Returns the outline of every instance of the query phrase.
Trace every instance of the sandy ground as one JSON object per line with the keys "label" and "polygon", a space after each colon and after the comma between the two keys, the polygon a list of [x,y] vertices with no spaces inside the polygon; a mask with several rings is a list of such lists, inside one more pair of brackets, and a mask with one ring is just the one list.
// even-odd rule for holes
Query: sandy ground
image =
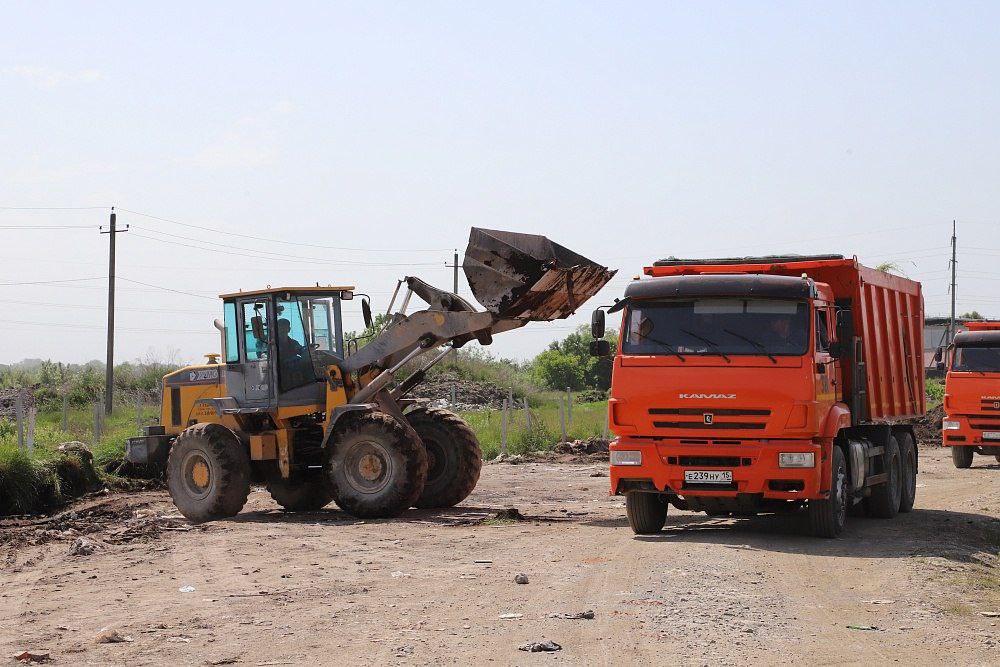
{"label": "sandy ground", "polygon": [[[916,509],[894,520],[853,519],[844,538],[829,541],[803,536],[804,519],[792,516],[727,521],[673,510],[662,535],[636,537],[626,525],[622,499],[607,496],[606,464],[485,465],[479,488],[463,505],[445,512],[413,511],[396,520],[360,522],[334,509],[299,515],[281,514],[263,491],[255,490],[244,512],[233,520],[192,527],[178,517],[164,492],[91,498],[73,508],[74,513],[41,524],[0,526],[0,656],[7,660],[25,650],[48,654],[58,664],[524,664],[762,664],[1000,664],[999,618],[982,614],[1000,611],[1000,467],[991,458],[977,457],[972,470],[953,469],[947,450],[923,448]],[[526,653],[517,646],[547,639],[563,646],[558,653]],[[489,520],[498,509],[516,506],[527,520],[510,522]],[[91,555],[70,555],[79,532],[98,545]],[[132,641],[97,644],[94,637],[106,625]],[[594,620],[551,619],[549,614],[594,611]],[[520,571],[528,575],[528,585],[513,582]]]}

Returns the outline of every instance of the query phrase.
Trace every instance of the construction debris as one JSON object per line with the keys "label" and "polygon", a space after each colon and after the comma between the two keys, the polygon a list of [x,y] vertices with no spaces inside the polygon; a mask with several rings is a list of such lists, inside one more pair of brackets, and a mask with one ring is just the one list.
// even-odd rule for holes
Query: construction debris
{"label": "construction debris", "polygon": [[562,648],[560,644],[550,640],[545,640],[540,642],[532,642],[524,644],[518,647],[518,650],[530,652],[549,652],[560,651]]}

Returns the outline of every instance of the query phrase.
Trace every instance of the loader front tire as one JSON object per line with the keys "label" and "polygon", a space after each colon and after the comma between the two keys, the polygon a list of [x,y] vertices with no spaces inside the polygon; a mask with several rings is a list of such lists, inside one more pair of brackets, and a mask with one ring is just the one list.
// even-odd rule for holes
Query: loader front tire
{"label": "loader front tire", "polygon": [[292,512],[306,512],[319,510],[329,504],[333,497],[328,480],[322,473],[311,475],[307,477],[300,476],[287,479],[283,478],[276,472],[267,479],[266,487],[273,500],[285,510]]}
{"label": "loader front tire", "polygon": [[387,413],[375,411],[351,417],[330,439],[326,470],[334,500],[344,511],[363,519],[395,517],[416,503],[423,490],[427,474],[427,455],[423,445],[406,427]]}
{"label": "loader front tire", "polygon": [[167,462],[167,488],[177,509],[192,522],[199,523],[237,515],[247,501],[251,483],[251,467],[248,453],[238,438],[226,427],[213,423],[201,423],[189,427],[180,433],[172,445]]}
{"label": "loader front tire", "polygon": [[415,505],[421,508],[438,508],[451,507],[461,502],[474,490],[480,475],[482,463],[482,453],[477,437],[469,425],[456,414],[448,410],[433,408],[417,408],[404,415],[424,444],[428,457],[428,472],[423,492]]}

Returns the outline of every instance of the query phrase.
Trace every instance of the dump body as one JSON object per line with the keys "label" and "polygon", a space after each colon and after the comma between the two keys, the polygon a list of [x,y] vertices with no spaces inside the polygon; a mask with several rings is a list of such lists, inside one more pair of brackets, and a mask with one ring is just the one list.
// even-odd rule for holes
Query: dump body
{"label": "dump body", "polygon": [[954,453],[956,463],[967,462],[962,467],[970,466],[973,453],[1000,456],[1000,322],[970,322],[967,332],[956,335],[948,360],[944,402],[945,415],[942,425],[943,445],[962,450]]}
{"label": "dump body", "polygon": [[[861,266],[856,259],[831,256],[717,260],[664,260],[644,269],[648,277],[631,283],[617,309],[624,311],[618,352],[614,361],[609,416],[610,429],[619,437],[612,445],[611,493],[649,493],[662,495],[682,508],[726,513],[751,513],[792,503],[857,502],[879,492],[877,486],[892,482],[895,494],[904,475],[895,471],[901,452],[910,460],[909,480],[916,471],[916,450],[910,426],[889,424],[925,413],[923,371],[923,306],[920,283]],[[839,448],[851,472],[833,476],[835,446]]]}
{"label": "dump body", "polygon": [[[859,337],[866,354],[867,374],[863,405],[864,415],[858,415],[859,421],[900,420],[923,415],[926,411],[922,354],[924,309],[920,283],[861,265],[858,260],[826,256],[819,259],[778,261],[737,264],[684,264],[658,263],[645,269],[646,275],[655,276],[742,273],[801,277],[805,275],[817,283],[829,285],[837,307],[851,309],[853,335]],[[849,375],[844,380],[846,393],[854,392]]]}

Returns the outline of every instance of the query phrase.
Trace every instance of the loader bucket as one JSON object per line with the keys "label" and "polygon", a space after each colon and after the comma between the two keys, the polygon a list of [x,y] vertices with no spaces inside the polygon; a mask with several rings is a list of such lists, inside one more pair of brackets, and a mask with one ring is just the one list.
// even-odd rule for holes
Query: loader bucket
{"label": "loader bucket", "polygon": [[473,227],[462,265],[473,295],[489,311],[503,318],[512,318],[530,321],[548,321],[568,317],[603,287],[617,273],[539,235],[490,230]]}

